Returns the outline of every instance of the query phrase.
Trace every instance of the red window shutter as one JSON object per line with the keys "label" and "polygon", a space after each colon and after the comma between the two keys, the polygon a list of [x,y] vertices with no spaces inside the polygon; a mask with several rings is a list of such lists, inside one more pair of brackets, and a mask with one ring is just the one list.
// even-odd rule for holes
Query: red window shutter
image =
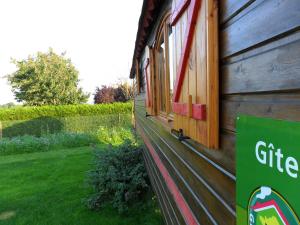
{"label": "red window shutter", "polygon": [[[183,103],[178,103],[187,67],[190,53],[191,51],[193,38],[195,33],[195,28],[200,9],[201,5],[201,0],[182,0],[179,4],[179,6],[175,8],[174,12],[172,13],[171,24],[173,27],[177,23],[183,13],[187,8],[189,11],[188,24],[187,26],[186,37],[184,41],[183,50],[180,61],[175,83],[173,99],[173,111],[177,114],[191,117],[197,120],[206,120],[206,106],[202,104],[192,104],[191,102],[187,104]],[[190,107],[191,111],[188,116],[188,112]]]}

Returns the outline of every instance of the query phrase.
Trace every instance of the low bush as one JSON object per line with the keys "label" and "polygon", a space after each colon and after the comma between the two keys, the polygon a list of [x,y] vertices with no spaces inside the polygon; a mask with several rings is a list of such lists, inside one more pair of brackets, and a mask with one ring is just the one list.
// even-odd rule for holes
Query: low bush
{"label": "low bush", "polygon": [[132,108],[132,103],[130,102],[128,103],[117,103],[109,104],[87,105],[72,105],[50,106],[41,106],[33,107],[35,106],[21,107],[16,107],[5,109],[0,109],[0,121],[13,120],[29,120],[44,117],[63,117],[86,116],[106,115],[115,114],[127,114],[131,112]]}
{"label": "low bush", "polygon": [[81,147],[99,143],[97,137],[89,134],[67,133],[59,133],[55,134],[46,135],[41,137],[27,136],[29,135],[19,137],[9,138],[3,138],[0,142],[0,155],[20,154],[22,153],[37,152],[53,150],[61,149],[62,148],[66,148]]}
{"label": "low bush", "polygon": [[92,170],[88,174],[88,184],[92,187],[93,191],[92,195],[86,199],[87,206],[91,209],[95,210],[99,209],[107,204],[112,204],[114,208],[118,209],[119,213],[124,213],[128,211],[129,207],[143,198],[147,192],[149,187],[149,182],[145,167],[143,163],[142,148],[131,140],[126,140],[124,143],[116,147],[110,145],[109,149],[95,151],[95,156]]}

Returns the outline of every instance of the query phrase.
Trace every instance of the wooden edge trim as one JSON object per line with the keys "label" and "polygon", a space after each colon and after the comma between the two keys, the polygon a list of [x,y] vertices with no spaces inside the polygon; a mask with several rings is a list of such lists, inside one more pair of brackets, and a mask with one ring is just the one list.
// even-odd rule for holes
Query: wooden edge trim
{"label": "wooden edge trim", "polygon": [[201,5],[201,0],[192,0],[192,3],[189,9],[188,26],[187,25],[186,37],[184,41],[183,50],[183,52],[181,56],[177,75],[176,76],[176,84],[175,82],[173,101],[178,102],[180,96],[181,90],[186,72],[186,68],[188,64],[189,57],[191,49],[197,21]]}
{"label": "wooden edge trim", "polygon": [[199,225],[199,224],[194,214],[184,198],[182,194],[166,168],[157,153],[147,137],[138,124],[137,127],[143,140],[149,151],[149,152],[153,159],[161,174],[163,178],[166,183],[166,185],[170,192],[175,202],[185,221],[187,225]]}
{"label": "wooden edge trim", "polygon": [[137,94],[140,94],[140,77],[139,66],[139,62],[136,58],[136,82],[137,88],[136,86],[137,90]]}
{"label": "wooden edge trim", "polygon": [[[192,104],[192,109],[191,118],[198,120],[206,120],[206,105],[202,104]],[[189,112],[189,108],[188,104],[184,103],[181,103],[173,102],[173,112],[180,115],[184,116],[188,116]]]}
{"label": "wooden edge trim", "polygon": [[147,98],[146,105],[147,107],[151,107],[151,102],[150,95],[151,97],[150,92],[150,85],[148,77],[148,73],[147,70],[149,66],[149,58],[146,59],[146,64],[144,69],[145,71],[146,80],[147,86]]}
{"label": "wooden edge trim", "polygon": [[207,90],[209,90],[207,93],[207,101],[209,106],[208,111],[209,118],[207,126],[207,147],[215,149],[219,149],[220,142],[219,137],[219,103],[219,69],[219,57],[218,22],[218,1],[206,0],[207,22],[206,28],[207,30],[207,62]]}
{"label": "wooden edge trim", "polygon": [[182,15],[188,7],[191,1],[192,0],[181,0],[181,2],[177,5],[172,13],[171,17],[171,21],[170,25],[172,26],[176,25],[176,24]]}

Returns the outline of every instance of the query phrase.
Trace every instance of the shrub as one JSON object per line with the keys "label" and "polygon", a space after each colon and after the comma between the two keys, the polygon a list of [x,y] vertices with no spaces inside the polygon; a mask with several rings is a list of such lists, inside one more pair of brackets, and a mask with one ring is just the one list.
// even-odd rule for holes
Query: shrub
{"label": "shrub", "polygon": [[87,116],[105,115],[118,114],[127,114],[131,112],[132,108],[132,103],[130,102],[128,103],[101,104],[95,105],[72,105],[50,106],[17,107],[6,109],[0,109],[0,121],[13,120],[27,120],[34,119],[42,117],[64,117]]}
{"label": "shrub", "polygon": [[94,210],[98,209],[107,204],[112,204],[114,208],[118,209],[119,213],[124,213],[128,211],[129,207],[143,197],[144,197],[147,192],[149,187],[149,183],[142,156],[142,148],[131,140],[126,140],[125,142],[117,147],[110,146],[108,150],[99,150],[95,151],[95,157],[92,170],[88,174],[88,183],[93,189],[93,193],[86,201],[88,207]]}
{"label": "shrub", "polygon": [[37,152],[53,150],[64,148],[81,147],[89,145],[99,143],[98,139],[94,136],[87,134],[63,133],[59,133],[57,134],[53,134],[47,135],[40,137],[29,136],[15,137],[10,139],[8,138],[3,138],[0,142],[0,155],[20,154],[22,153]]}

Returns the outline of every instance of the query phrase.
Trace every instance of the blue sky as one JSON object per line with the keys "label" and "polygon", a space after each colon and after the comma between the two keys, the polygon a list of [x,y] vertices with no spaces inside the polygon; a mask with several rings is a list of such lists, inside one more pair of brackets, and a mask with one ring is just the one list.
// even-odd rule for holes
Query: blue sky
{"label": "blue sky", "polygon": [[[49,47],[53,48],[55,52],[60,53],[66,51],[80,73],[80,84],[86,92],[93,92],[96,87],[105,84],[113,84],[120,78],[127,78],[129,73],[138,23],[139,16],[142,5],[142,0],[131,0],[127,1],[121,0],[110,1],[98,0],[4,0],[0,2],[0,25],[1,29],[0,42],[0,77],[4,76],[15,71],[14,65],[10,63],[10,58],[22,59],[39,51],[47,51]],[[14,101],[14,98],[6,79],[0,78],[0,104]]]}

